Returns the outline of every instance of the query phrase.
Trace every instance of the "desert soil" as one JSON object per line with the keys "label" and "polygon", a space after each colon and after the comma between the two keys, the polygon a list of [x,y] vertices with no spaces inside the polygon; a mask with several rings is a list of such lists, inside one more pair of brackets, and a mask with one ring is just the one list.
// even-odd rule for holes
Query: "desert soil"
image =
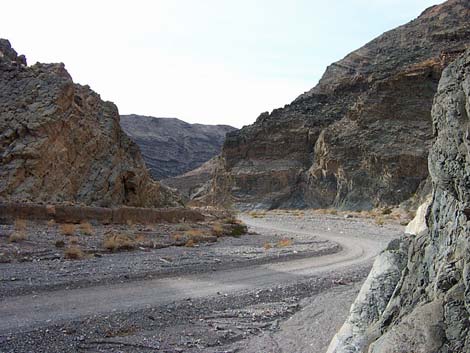
{"label": "desert soil", "polygon": [[[306,211],[301,213],[285,212],[268,212],[254,217],[246,214],[239,216],[249,227],[249,234],[238,237],[221,237],[215,242],[201,243],[194,247],[172,246],[161,248],[145,248],[116,253],[100,252],[99,256],[87,257],[81,260],[65,260],[59,251],[53,256],[30,255],[33,259],[0,263],[0,352],[276,352],[324,352],[329,341],[340,326],[377,253],[404,230],[396,221],[378,226],[374,220],[321,214]],[[47,238],[56,239],[38,224],[35,229]],[[99,234],[105,231],[96,225],[95,233]],[[2,230],[5,234],[12,230],[3,225]]]}

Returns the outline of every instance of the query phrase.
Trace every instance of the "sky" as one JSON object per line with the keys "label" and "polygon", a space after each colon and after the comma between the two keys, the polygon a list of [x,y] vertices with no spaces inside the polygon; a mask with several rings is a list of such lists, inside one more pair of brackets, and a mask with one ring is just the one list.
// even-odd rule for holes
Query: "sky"
{"label": "sky", "polygon": [[2,20],[0,24],[0,37],[8,39],[19,54],[25,54],[30,65],[36,62],[63,62],[76,83],[90,85],[103,99],[113,101],[118,107],[121,114],[137,114],[164,117],[176,117],[191,123],[226,124],[238,127],[253,123],[260,113],[284,106],[301,94],[315,86],[328,65],[338,60],[382,33],[416,18],[425,8],[443,2],[439,0],[156,0],[109,1],[23,0],[5,2],[2,6]]}

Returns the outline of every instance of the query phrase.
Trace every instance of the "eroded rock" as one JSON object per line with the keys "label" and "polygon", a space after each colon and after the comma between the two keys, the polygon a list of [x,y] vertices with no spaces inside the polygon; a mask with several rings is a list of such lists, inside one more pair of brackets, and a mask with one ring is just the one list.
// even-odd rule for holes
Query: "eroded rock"
{"label": "eroded rock", "polygon": [[470,42],[470,3],[466,0],[450,0],[443,4],[429,8],[417,19],[384,34],[329,67],[317,86],[284,107],[261,115],[254,124],[228,134],[222,152],[226,174],[218,172],[213,182],[223,186],[213,186],[213,190],[227,189],[233,203],[240,208],[331,207],[346,209],[363,209],[398,204],[411,197],[428,176],[427,157],[433,136],[430,111],[442,70],[462,52]]}
{"label": "eroded rock", "polygon": [[0,200],[11,201],[60,202],[67,201],[99,206],[126,205],[144,207],[160,207],[180,204],[179,197],[172,191],[152,180],[142,159],[139,149],[120,129],[118,111],[114,103],[102,101],[99,95],[86,86],[75,84],[63,64],[36,64],[28,67],[23,56],[18,56],[7,40],[0,40]]}

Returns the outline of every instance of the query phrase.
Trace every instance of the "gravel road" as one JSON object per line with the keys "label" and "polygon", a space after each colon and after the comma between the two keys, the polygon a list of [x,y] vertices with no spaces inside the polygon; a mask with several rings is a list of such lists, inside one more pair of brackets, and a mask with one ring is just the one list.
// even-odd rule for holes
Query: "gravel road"
{"label": "gravel road", "polygon": [[[4,297],[0,302],[0,352],[59,352],[68,347],[68,351],[87,352],[144,352],[151,351],[174,352],[254,352],[262,347],[271,347],[273,352],[317,352],[316,347],[322,349],[344,318],[358,288],[358,283],[364,278],[373,259],[389,240],[401,234],[401,227],[396,224],[378,228],[372,221],[313,215],[300,218],[290,215],[272,214],[260,219],[244,215],[240,218],[261,236],[276,233],[295,241],[309,239],[338,243],[340,247],[336,253],[305,258],[297,258],[294,250],[291,258],[263,264],[254,264],[219,270],[210,269],[201,272],[111,284],[87,286],[80,288],[51,290],[30,294]],[[319,327],[317,331],[302,335],[286,323],[296,321],[296,326],[303,322],[306,328]],[[317,311],[320,304],[322,313],[335,313],[336,324],[322,325],[321,320],[332,323],[328,315],[308,314]],[[295,341],[296,348],[278,343]]]}

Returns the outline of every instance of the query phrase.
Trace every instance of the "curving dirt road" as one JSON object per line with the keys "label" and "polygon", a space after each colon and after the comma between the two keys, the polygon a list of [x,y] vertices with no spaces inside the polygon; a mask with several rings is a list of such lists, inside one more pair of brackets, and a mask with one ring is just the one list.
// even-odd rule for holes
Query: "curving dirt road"
{"label": "curving dirt road", "polygon": [[280,224],[267,220],[254,219],[242,215],[242,220],[259,232],[265,230],[280,232],[294,236],[300,234],[327,239],[341,245],[342,250],[334,254],[311,258],[299,259],[267,264],[174,277],[146,280],[76,289],[51,291],[34,295],[29,295],[6,298],[0,301],[0,334],[31,329],[37,326],[45,326],[77,319],[91,315],[103,315],[108,313],[132,311],[187,299],[208,298],[222,294],[228,295],[244,293],[280,285],[287,285],[315,275],[326,274],[370,262],[384,246],[387,239],[374,237],[366,234],[352,237],[341,232],[299,229],[298,224]]}

